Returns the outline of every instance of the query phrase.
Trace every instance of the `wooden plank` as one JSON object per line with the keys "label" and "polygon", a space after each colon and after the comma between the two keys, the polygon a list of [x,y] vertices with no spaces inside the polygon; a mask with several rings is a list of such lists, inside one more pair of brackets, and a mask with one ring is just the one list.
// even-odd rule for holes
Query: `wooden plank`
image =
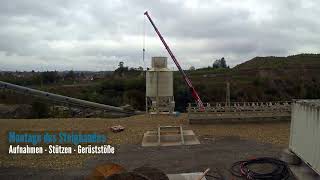
{"label": "wooden plank", "polygon": [[181,142],[183,144],[185,144],[183,132],[182,126],[180,124],[180,128]]}
{"label": "wooden plank", "polygon": [[160,147],[161,144],[161,127],[159,125],[158,130],[158,143]]}

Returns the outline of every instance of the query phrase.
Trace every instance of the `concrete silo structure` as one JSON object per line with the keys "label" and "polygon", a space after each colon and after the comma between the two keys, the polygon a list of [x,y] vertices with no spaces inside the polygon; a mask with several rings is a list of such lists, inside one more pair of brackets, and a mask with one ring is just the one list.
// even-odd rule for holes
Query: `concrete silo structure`
{"label": "concrete silo structure", "polygon": [[167,57],[152,57],[152,68],[146,71],[146,112],[152,114],[158,114],[173,113],[175,104],[174,100],[173,91],[173,71],[167,68]]}

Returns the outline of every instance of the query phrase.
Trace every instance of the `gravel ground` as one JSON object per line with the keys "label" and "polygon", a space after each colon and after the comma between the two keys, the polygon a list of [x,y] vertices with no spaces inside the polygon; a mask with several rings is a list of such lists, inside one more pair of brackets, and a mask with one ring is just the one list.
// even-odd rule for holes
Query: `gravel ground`
{"label": "gravel ground", "polygon": [[[66,130],[89,131],[106,134],[109,139],[109,143],[116,146],[127,145],[139,145],[142,139],[143,133],[149,130],[155,130],[158,125],[183,125],[184,129],[190,129],[194,131],[196,135],[202,138],[208,137],[212,138],[235,136],[245,139],[253,140],[262,143],[268,143],[280,148],[288,146],[290,123],[288,122],[258,123],[241,123],[205,125],[188,125],[186,113],[178,117],[168,116],[151,116],[139,115],[125,118],[115,119],[88,118],[52,119],[0,119],[0,125],[1,129],[0,138],[0,167],[25,167],[38,168],[63,169],[72,167],[76,168],[83,167],[84,163],[87,159],[92,158],[92,155],[67,155],[63,156],[51,155],[43,155],[39,156],[31,155],[8,155],[7,135],[7,131],[12,130],[26,130],[37,131],[48,130],[55,131]],[[111,126],[120,124],[125,127],[125,131],[118,133],[112,133],[109,129]]]}

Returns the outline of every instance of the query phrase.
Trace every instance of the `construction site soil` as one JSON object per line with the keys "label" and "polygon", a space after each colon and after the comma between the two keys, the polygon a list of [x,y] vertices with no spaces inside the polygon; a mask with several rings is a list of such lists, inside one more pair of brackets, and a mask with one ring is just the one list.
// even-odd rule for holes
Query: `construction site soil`
{"label": "construction site soil", "polygon": [[[125,118],[115,119],[102,119],[98,118],[76,119],[72,118],[68,119],[0,119],[1,132],[0,137],[0,146],[1,150],[0,159],[0,176],[15,176],[20,175],[26,178],[37,179],[48,175],[57,176],[62,175],[66,177],[80,177],[87,176],[97,165],[110,162],[117,163],[129,170],[144,165],[152,166],[160,169],[167,173],[175,173],[203,171],[207,168],[211,168],[214,171],[218,171],[227,176],[227,171],[233,162],[240,160],[254,157],[269,156],[278,157],[282,149],[288,146],[290,125],[289,121],[285,122],[255,123],[243,123],[204,125],[188,125],[187,114],[182,114],[178,117],[161,115],[162,116],[153,116],[139,115]],[[108,144],[115,146],[115,154],[98,155],[8,155],[7,133],[9,130],[26,131],[66,131],[70,130],[79,131],[89,131],[106,134],[109,140]],[[189,129],[194,131],[201,143],[200,145],[186,146],[158,147],[141,147],[141,141],[144,133],[148,130],[154,130],[160,125],[179,125],[182,124],[184,129]],[[110,132],[110,126],[119,125],[126,127],[124,131],[117,133]]]}

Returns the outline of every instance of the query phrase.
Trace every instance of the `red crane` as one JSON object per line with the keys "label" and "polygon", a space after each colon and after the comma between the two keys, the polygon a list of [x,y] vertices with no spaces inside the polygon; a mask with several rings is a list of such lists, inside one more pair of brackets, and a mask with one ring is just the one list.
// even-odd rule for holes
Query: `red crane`
{"label": "red crane", "polygon": [[205,109],[205,108],[202,101],[201,100],[197,92],[193,86],[190,79],[188,77],[183,70],[175,57],[171,50],[167,44],[159,31],[152,20],[147,11],[143,14],[146,15],[153,27],[163,44],[174,62],[177,67],[179,71],[182,75],[184,79],[185,82],[189,88],[193,97],[195,100],[198,107],[200,111],[204,111]]}

